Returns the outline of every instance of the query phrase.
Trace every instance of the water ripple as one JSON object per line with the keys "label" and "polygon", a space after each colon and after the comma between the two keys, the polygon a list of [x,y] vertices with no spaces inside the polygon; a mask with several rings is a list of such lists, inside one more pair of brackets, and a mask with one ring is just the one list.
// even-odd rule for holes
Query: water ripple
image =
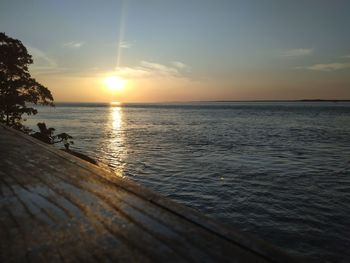
{"label": "water ripple", "polygon": [[133,104],[120,107],[68,104],[56,107],[54,111],[41,109],[37,118],[56,128],[74,135],[77,148],[100,160],[125,175],[171,198],[201,211],[228,224],[259,236],[299,256],[308,256],[318,262],[322,260],[345,262],[350,260],[350,103],[225,103],[196,104]]}

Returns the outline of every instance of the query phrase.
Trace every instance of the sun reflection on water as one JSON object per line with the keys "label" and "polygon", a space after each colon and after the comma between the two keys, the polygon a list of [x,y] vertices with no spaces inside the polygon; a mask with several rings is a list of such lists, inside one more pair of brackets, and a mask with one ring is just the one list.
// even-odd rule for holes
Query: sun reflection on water
{"label": "sun reflection on water", "polygon": [[109,113],[109,117],[108,122],[106,134],[108,136],[107,143],[105,147],[106,156],[108,165],[113,168],[113,170],[117,172],[118,175],[123,176],[125,165],[126,153],[124,143],[123,120],[123,108],[119,105],[111,104]]}
{"label": "sun reflection on water", "polygon": [[[116,106],[112,106],[111,108],[110,106],[111,112],[111,119],[113,131],[115,134],[116,135],[120,135],[121,131],[122,114],[122,110],[120,106],[114,107]],[[121,136],[117,136],[115,137],[119,137]]]}

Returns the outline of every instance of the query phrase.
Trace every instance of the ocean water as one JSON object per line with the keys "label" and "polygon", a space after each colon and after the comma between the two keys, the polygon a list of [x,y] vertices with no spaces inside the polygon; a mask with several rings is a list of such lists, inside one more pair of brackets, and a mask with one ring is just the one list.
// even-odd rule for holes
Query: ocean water
{"label": "ocean water", "polygon": [[117,172],[178,202],[196,209],[226,224],[264,239],[294,255],[308,257],[316,262],[350,262],[350,103],[314,102],[248,102],[240,103],[136,104],[114,105],[104,104],[59,104],[54,108],[38,107],[40,113],[26,122],[33,128],[38,121],[45,121],[48,126],[56,128],[57,132],[66,132],[74,136],[74,148],[108,165]]}

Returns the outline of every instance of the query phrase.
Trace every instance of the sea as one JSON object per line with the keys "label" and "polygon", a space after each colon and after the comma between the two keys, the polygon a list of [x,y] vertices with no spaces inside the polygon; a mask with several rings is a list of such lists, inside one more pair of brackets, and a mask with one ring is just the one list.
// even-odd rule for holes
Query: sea
{"label": "sea", "polygon": [[56,133],[65,132],[74,137],[73,149],[88,155],[109,167],[119,176],[124,176],[177,202],[198,210],[224,224],[263,239],[283,249],[292,255],[304,257],[313,262],[350,262],[350,102],[300,102],[218,102],[126,104],[86,103],[57,103],[55,107],[38,107],[39,113],[27,120],[25,124],[35,129],[36,122],[45,122],[48,127],[55,127]]}

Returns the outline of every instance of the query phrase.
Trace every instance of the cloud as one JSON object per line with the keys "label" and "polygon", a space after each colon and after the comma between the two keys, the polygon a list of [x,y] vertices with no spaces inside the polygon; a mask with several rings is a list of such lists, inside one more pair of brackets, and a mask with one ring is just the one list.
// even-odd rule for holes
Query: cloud
{"label": "cloud", "polygon": [[119,67],[115,70],[114,74],[126,78],[181,78],[185,78],[184,74],[182,73],[183,69],[188,67],[187,64],[185,68],[183,65],[181,70],[178,66],[181,64],[178,64],[176,68],[172,61],[170,66],[154,62],[146,61],[140,61],[138,65],[134,67]]}
{"label": "cloud", "polygon": [[34,62],[35,66],[40,67],[50,67],[48,68],[57,67],[56,62],[45,53],[42,51],[36,48],[26,45],[29,54],[32,55]]}
{"label": "cloud", "polygon": [[282,57],[293,58],[305,56],[310,55],[313,53],[313,49],[305,48],[300,48],[298,49],[291,49],[282,51],[281,54]]}
{"label": "cloud", "polygon": [[81,48],[84,44],[85,46],[85,42],[72,41],[70,42],[64,43],[63,45],[64,47],[73,48]]}
{"label": "cloud", "polygon": [[172,65],[177,68],[182,70],[189,71],[190,71],[191,68],[187,65],[179,61],[175,61],[171,62]]}
{"label": "cloud", "polygon": [[151,62],[145,61],[141,61],[140,64],[140,66],[149,71],[153,71],[158,73],[156,74],[165,75],[176,75],[179,73],[177,69],[172,67],[167,66],[162,64]]}
{"label": "cloud", "polygon": [[325,64],[315,64],[310,66],[298,67],[298,69],[306,69],[316,71],[320,71],[327,72],[340,70],[350,68],[350,63],[329,63]]}
{"label": "cloud", "polygon": [[30,71],[30,72],[36,75],[51,75],[62,74],[73,73],[79,70],[70,68],[64,67],[59,67],[54,59],[48,55],[48,54],[43,51],[39,49],[26,44],[27,49],[29,54],[31,55],[33,59],[33,64],[29,65]]}
{"label": "cloud", "polygon": [[126,41],[122,41],[120,44],[120,48],[124,48],[127,49],[132,48],[134,44],[131,42]]}
{"label": "cloud", "polygon": [[27,49],[29,54],[32,56],[33,60],[33,64],[30,65],[30,69],[33,73],[38,74],[45,74],[58,71],[57,70],[57,64],[55,60],[51,58],[51,57],[41,50],[39,49],[26,44]]}
{"label": "cloud", "polygon": [[350,58],[350,55],[346,55],[344,56],[342,57],[344,58]]}

